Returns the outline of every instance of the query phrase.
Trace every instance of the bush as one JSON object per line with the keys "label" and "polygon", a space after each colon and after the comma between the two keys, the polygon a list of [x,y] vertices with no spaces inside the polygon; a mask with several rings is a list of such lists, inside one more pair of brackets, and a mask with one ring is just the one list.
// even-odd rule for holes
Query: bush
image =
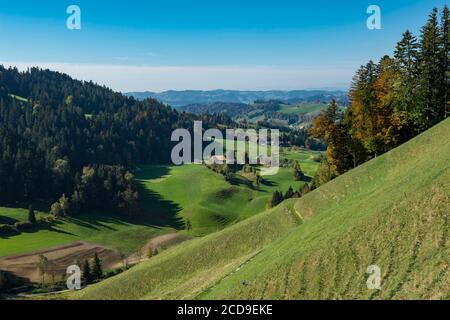
{"label": "bush", "polygon": [[29,231],[33,229],[33,224],[31,222],[25,221],[23,222],[17,222],[14,224],[14,228],[18,230],[20,232]]}
{"label": "bush", "polygon": [[8,236],[15,235],[19,233],[17,229],[15,227],[10,225],[0,224],[0,236]]}
{"label": "bush", "polygon": [[9,290],[17,287],[26,284],[25,280],[16,276],[12,273],[1,270],[0,271],[0,301],[1,299],[1,293],[5,293],[9,291]]}
{"label": "bush", "polygon": [[50,215],[46,216],[37,220],[37,224],[42,228],[47,228],[51,227],[51,226],[57,219],[53,216]]}

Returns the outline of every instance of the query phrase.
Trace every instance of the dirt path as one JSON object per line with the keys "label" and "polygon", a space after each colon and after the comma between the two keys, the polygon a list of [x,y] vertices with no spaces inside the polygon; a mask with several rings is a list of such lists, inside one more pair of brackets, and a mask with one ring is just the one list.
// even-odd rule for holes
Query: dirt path
{"label": "dirt path", "polygon": [[[192,236],[175,233],[170,233],[172,234],[167,234],[156,237],[148,241],[146,245],[142,249],[142,251],[138,254],[134,254],[127,258],[127,264],[136,264],[144,261],[149,260],[150,251],[154,255],[173,246],[175,246],[183,242],[193,239]],[[120,261],[113,266],[114,268],[121,267],[124,261]]]}

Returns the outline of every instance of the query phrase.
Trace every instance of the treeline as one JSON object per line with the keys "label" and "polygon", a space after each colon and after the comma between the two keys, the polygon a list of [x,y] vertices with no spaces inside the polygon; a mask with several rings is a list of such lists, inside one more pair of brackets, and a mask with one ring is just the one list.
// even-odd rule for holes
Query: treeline
{"label": "treeline", "polygon": [[446,5],[439,16],[438,9],[433,9],[426,24],[422,29],[419,40],[411,32],[406,31],[397,46],[393,57],[385,56],[377,63],[371,61],[358,70],[353,80],[350,93],[351,106],[342,114],[333,100],[328,109],[316,118],[310,131],[312,136],[323,139],[327,145],[327,154],[315,178],[315,184],[320,185],[349,170],[400,145],[446,118],[450,113],[449,81],[450,77],[449,63],[450,55],[449,32],[449,10]]}
{"label": "treeline", "polygon": [[310,134],[308,129],[304,128],[300,129],[295,129],[280,133],[280,146],[294,146],[301,147],[312,150],[317,151],[322,151],[326,150],[326,146],[322,140],[313,138]]}
{"label": "treeline", "polygon": [[30,203],[36,200],[55,202],[54,211],[62,215],[74,213],[81,208],[102,208],[130,214],[136,212],[135,203],[137,195],[131,173],[138,163],[164,163],[169,161],[172,147],[170,137],[173,130],[177,128],[193,129],[193,120],[202,120],[205,129],[218,126],[225,117],[210,115],[197,116],[178,112],[152,99],[138,101],[89,82],[76,81],[60,73],[33,68],[23,73],[14,68],[6,69],[0,65],[0,204],[12,204],[18,202]]}
{"label": "treeline", "polygon": [[305,183],[303,187],[301,187],[298,191],[294,191],[293,187],[289,187],[288,192],[287,190],[285,194],[279,191],[275,191],[272,195],[272,196],[269,202],[269,208],[274,208],[285,200],[292,199],[297,199],[301,198],[305,195],[312,191],[314,189],[307,183]]}

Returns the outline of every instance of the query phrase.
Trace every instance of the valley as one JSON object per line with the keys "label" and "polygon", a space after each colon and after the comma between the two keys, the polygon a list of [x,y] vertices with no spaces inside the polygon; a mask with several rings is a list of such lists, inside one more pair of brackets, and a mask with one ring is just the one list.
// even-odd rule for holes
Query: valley
{"label": "valley", "polygon": [[[450,8],[440,0],[433,3],[398,4],[345,7],[342,3],[332,10],[320,3],[282,5],[233,3],[169,4],[142,1],[137,11],[125,3],[110,3],[107,10],[117,18],[104,21],[103,6],[95,2],[68,7],[79,12],[64,23],[61,7],[43,2],[24,13],[12,3],[3,12],[8,38],[21,39],[3,47],[0,65],[0,300],[32,300],[175,300],[175,304],[146,304],[147,311],[186,314],[218,314],[212,304],[231,310],[228,300],[243,311],[254,300],[257,312],[273,306],[271,300],[450,300]],[[45,21],[46,38],[34,31]],[[302,303],[291,306],[303,313]],[[402,21],[395,16],[419,18]],[[120,304],[108,304],[126,311]]]}
{"label": "valley", "polygon": [[[448,299],[448,286],[450,282],[448,264],[450,241],[448,234],[449,193],[450,189],[449,145],[439,144],[442,138],[450,137],[450,119],[442,123],[402,146],[353,170],[298,200],[285,201],[282,205],[211,235],[182,244],[123,274],[64,298],[99,299],[411,299]],[[366,289],[367,267],[373,264],[380,265],[382,272],[382,290],[372,291]]]}
{"label": "valley", "polygon": [[[319,164],[313,159],[321,153],[307,150],[282,149],[281,159],[290,159],[299,161],[306,176],[304,181],[294,181],[292,168],[281,168],[277,175],[266,177],[258,188],[241,172],[236,173],[232,182],[228,182],[220,175],[208,169],[203,165],[186,165],[180,166],[158,165],[142,165],[137,168],[136,175],[142,213],[132,218],[96,212],[58,219],[48,229],[26,232],[14,236],[0,237],[0,258],[7,262],[9,258],[32,254],[36,260],[39,252],[60,247],[65,248],[81,241],[88,244],[85,251],[80,257],[90,258],[96,252],[109,261],[104,268],[118,267],[121,263],[120,256],[133,258],[138,250],[145,259],[151,250],[157,249],[162,250],[180,242],[171,234],[179,234],[181,238],[198,237],[219,231],[226,227],[265,211],[274,190],[285,192],[291,187],[297,190],[313,177]],[[0,207],[0,223],[13,223],[27,220],[27,209]],[[66,256],[62,251],[54,259],[76,260],[70,251]],[[22,269],[14,269],[19,276],[28,277],[30,267]],[[148,246],[153,240],[170,237],[158,245]],[[50,214],[44,210],[36,213],[38,219]],[[104,249],[111,253],[113,258],[107,258]],[[57,274],[62,275],[66,271],[61,268]],[[186,230],[187,219],[192,227]],[[84,247],[78,247],[76,252],[82,252]],[[0,260],[0,269],[9,270],[3,267]],[[37,280],[34,272],[31,279]]]}

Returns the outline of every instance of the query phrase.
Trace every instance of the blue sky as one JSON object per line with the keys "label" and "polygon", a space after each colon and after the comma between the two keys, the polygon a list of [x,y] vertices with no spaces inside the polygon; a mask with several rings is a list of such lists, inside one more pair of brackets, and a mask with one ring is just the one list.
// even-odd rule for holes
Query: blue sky
{"label": "blue sky", "polygon": [[[240,89],[251,90],[325,88],[347,88],[355,69],[370,59],[378,60],[383,54],[391,54],[402,33],[408,28],[417,34],[433,6],[442,8],[446,0],[360,0],[328,1],[278,0],[274,1],[232,0],[182,0],[110,1],[94,0],[38,0],[0,0],[0,36],[5,44],[0,51],[0,63],[22,67],[37,65],[66,72],[79,79],[92,80],[121,91],[129,91],[181,89]],[[81,7],[82,30],[67,30],[66,25],[66,8],[73,3]],[[370,30],[366,28],[367,6],[377,4],[382,10],[382,30]]]}

